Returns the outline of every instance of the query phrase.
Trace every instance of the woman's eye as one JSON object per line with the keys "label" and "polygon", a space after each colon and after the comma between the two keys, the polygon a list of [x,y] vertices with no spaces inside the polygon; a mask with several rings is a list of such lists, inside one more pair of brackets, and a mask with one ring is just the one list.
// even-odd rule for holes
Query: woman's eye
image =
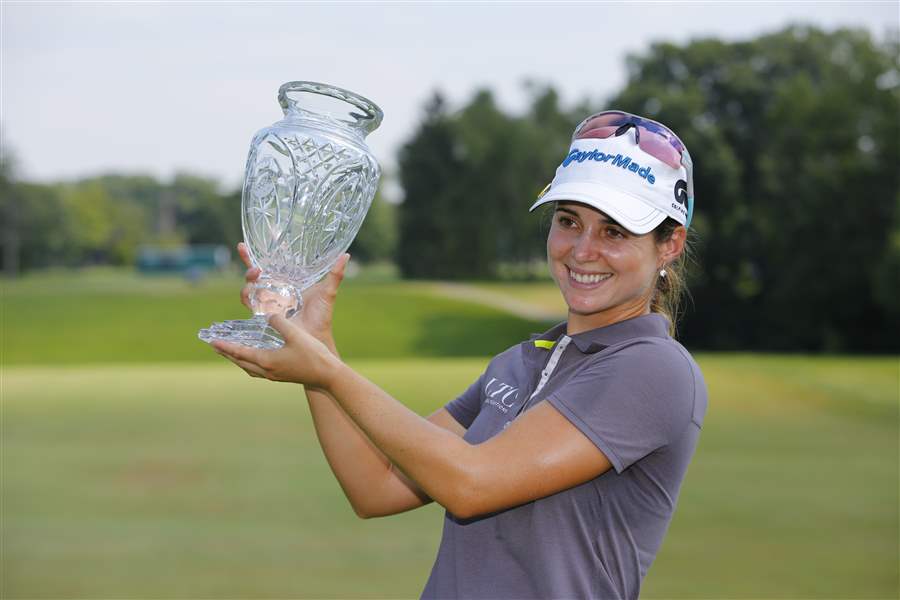
{"label": "woman's eye", "polygon": [[619,230],[619,229],[612,227],[607,228],[607,233],[611,238],[618,239],[625,237],[622,231]]}
{"label": "woman's eye", "polygon": [[574,221],[570,218],[565,216],[562,216],[558,218],[558,222],[561,226],[566,227],[570,227],[574,225]]}

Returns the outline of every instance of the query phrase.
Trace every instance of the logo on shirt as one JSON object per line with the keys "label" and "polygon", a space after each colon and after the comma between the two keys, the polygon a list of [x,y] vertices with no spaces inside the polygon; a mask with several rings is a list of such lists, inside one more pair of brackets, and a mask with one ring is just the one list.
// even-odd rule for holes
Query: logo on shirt
{"label": "logo on shirt", "polygon": [[496,378],[491,378],[484,388],[485,399],[484,403],[495,407],[505,414],[515,405],[518,398],[519,389],[506,383],[500,381]]}

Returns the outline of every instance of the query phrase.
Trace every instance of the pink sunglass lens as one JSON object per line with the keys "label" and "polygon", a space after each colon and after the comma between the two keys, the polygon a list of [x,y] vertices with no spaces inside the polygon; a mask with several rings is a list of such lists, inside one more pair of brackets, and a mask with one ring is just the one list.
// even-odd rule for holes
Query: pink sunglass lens
{"label": "pink sunglass lens", "polygon": [[601,113],[590,118],[577,130],[576,135],[586,131],[604,127],[617,127],[626,121],[628,117],[626,114],[617,112]]}
{"label": "pink sunglass lens", "polygon": [[640,127],[640,141],[639,146],[641,150],[663,162],[673,168],[678,169],[681,165],[681,153],[671,144],[669,140],[660,135]]}
{"label": "pink sunglass lens", "polygon": [[683,146],[673,133],[671,139],[654,129],[664,127],[652,121],[651,129],[640,122],[640,118],[636,118],[626,113],[612,111],[599,114],[587,120],[575,133],[572,139],[605,139],[615,135],[619,128],[630,119],[637,124],[640,132],[639,147],[645,152],[671,167],[677,169],[681,167]]}
{"label": "pink sunglass lens", "polygon": [[574,139],[587,139],[589,138],[604,139],[611,137],[619,127],[617,126],[591,126],[593,125],[582,128],[576,135]]}

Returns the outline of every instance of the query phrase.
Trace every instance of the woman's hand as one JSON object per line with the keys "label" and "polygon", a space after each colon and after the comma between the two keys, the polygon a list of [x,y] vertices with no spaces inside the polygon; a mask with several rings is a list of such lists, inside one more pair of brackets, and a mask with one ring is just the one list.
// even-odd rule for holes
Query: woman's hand
{"label": "woman's hand", "polygon": [[253,285],[259,277],[261,273],[261,268],[253,266],[249,254],[249,250],[245,243],[239,242],[237,245],[238,254],[247,267],[245,274],[245,279],[247,283],[241,290],[241,301],[252,313],[254,309],[250,300],[250,295],[253,289]]}
{"label": "woman's hand", "polygon": [[315,338],[300,325],[280,315],[274,315],[269,318],[269,324],[281,334],[285,342],[282,348],[275,350],[265,350],[253,348],[238,344],[215,340],[210,343],[216,351],[230,360],[254,377],[261,377],[276,381],[300,383],[308,387],[319,389],[328,389],[342,363],[324,343]]}
{"label": "woman's hand", "polygon": [[[337,261],[326,277],[303,293],[304,304],[301,310],[295,315],[291,317],[291,321],[300,325],[313,336],[327,345],[332,345],[332,326],[333,308],[339,286],[343,278],[350,255],[345,253]],[[252,266],[247,246],[242,242],[237,245],[238,253],[244,263],[248,268],[245,274],[246,284],[241,291],[241,301],[250,311],[254,310],[250,300],[250,296],[255,282],[259,278],[261,271],[258,267]]]}

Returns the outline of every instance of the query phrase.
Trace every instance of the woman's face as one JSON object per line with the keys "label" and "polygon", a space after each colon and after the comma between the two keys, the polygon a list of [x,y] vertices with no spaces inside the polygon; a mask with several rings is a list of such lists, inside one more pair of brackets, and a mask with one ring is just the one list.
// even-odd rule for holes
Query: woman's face
{"label": "woman's face", "polygon": [[551,273],[558,285],[569,308],[569,333],[573,334],[648,313],[656,276],[664,260],[652,234],[637,235],[629,232],[602,212],[582,204],[571,202],[557,204],[547,242],[548,260]]}

